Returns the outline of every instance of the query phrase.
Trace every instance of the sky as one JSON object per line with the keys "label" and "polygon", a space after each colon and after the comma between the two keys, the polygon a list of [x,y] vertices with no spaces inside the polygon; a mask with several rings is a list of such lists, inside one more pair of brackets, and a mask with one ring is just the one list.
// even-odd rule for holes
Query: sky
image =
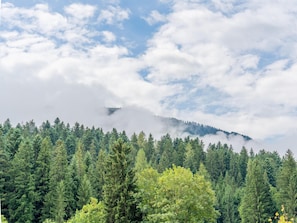
{"label": "sky", "polygon": [[[213,126],[228,131],[233,131],[246,135],[279,151],[290,149],[296,154],[297,121],[297,2],[290,0],[144,0],[87,0],[83,1],[67,0],[62,1],[26,0],[1,0],[0,47],[0,122],[8,118],[13,122],[24,122],[34,119],[37,123],[58,117],[68,122],[80,121],[88,125],[100,125],[104,116],[104,107],[134,107],[138,111],[143,111],[158,115],[177,118]],[[140,124],[145,120],[136,118]]]}

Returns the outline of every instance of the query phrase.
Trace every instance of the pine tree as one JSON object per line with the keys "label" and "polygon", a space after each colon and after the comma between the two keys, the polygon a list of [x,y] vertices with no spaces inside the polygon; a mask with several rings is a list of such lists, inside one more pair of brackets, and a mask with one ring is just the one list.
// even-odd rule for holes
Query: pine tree
{"label": "pine tree", "polygon": [[246,185],[244,189],[244,194],[240,206],[240,215],[242,219],[242,223],[249,223],[253,222],[258,223],[265,223],[269,218],[273,216],[276,209],[270,192],[270,184],[269,186],[267,175],[261,164],[259,160],[255,159],[255,160],[249,160],[246,181]]}
{"label": "pine tree", "polygon": [[106,208],[106,223],[121,223],[136,222],[140,222],[142,218],[140,211],[137,207],[135,196],[136,188],[133,169],[132,171],[131,161],[129,157],[131,149],[128,144],[124,143],[122,139],[118,139],[112,147],[112,151],[108,158],[106,168],[105,180],[104,189],[104,201]]}

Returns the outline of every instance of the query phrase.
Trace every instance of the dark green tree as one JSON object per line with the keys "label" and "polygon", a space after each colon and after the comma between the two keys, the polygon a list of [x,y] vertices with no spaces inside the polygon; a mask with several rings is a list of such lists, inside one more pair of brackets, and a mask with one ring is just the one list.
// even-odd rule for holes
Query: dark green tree
{"label": "dark green tree", "polygon": [[35,192],[35,185],[33,173],[33,168],[34,154],[31,143],[29,139],[25,139],[20,145],[19,149],[16,153],[12,161],[12,167],[11,171],[12,183],[13,190],[9,197],[9,207],[10,211],[9,222],[22,223],[34,222],[34,205],[36,197]]}
{"label": "dark green tree", "polygon": [[267,175],[260,161],[256,159],[248,161],[248,167],[247,171],[246,184],[241,202],[239,212],[240,210],[240,215],[243,223],[249,223],[253,222],[258,223],[266,223],[268,218],[273,217],[276,210],[271,194],[270,189],[270,184],[269,186]]}
{"label": "dark green tree", "polygon": [[149,134],[149,136],[147,142],[144,147],[143,149],[144,149],[148,162],[151,163],[151,159],[154,154],[154,139],[152,135],[153,134]]}
{"label": "dark green tree", "polygon": [[285,208],[288,215],[288,216],[292,217],[296,217],[297,213],[297,164],[294,158],[292,151],[288,150],[283,160],[283,164],[280,171],[279,175],[277,179],[277,187],[278,191],[277,196],[278,206],[284,205]]}
{"label": "dark green tree", "polygon": [[[57,192],[59,188],[59,192],[63,191],[60,182],[63,181],[63,185],[64,189],[66,187],[65,183],[67,174],[68,165],[66,148],[64,143],[62,140],[58,140],[56,143],[53,154],[51,162],[49,176],[50,174],[49,187],[49,191],[46,196],[45,199],[45,206],[46,210],[48,210],[50,218],[55,220],[59,207],[57,205],[58,196],[63,196]],[[66,200],[65,196],[64,198],[63,197],[64,201]],[[57,187],[59,186],[60,188]]]}
{"label": "dark green tree", "polygon": [[83,177],[82,181],[81,181],[78,189],[77,196],[78,201],[77,203],[78,209],[81,209],[82,207],[90,202],[90,198],[92,197],[92,187],[87,175],[85,174]]}
{"label": "dark green tree", "polygon": [[99,152],[97,161],[96,162],[95,166],[95,170],[92,174],[92,176],[90,180],[92,184],[94,192],[94,196],[99,199],[102,199],[103,192],[104,178],[105,166],[106,168],[107,155],[106,151],[103,149],[102,148]]}
{"label": "dark green tree", "polygon": [[48,136],[46,138],[42,140],[41,145],[40,151],[39,151],[36,162],[35,175],[36,200],[35,206],[37,207],[35,211],[35,218],[37,222],[43,222],[49,215],[47,214],[47,210],[45,206],[44,207],[45,201],[45,197],[48,192],[49,194],[50,168],[52,145],[51,140]]}
{"label": "dark green tree", "polygon": [[245,182],[245,180],[247,172],[247,166],[249,158],[248,152],[246,148],[244,147],[243,147],[240,152],[239,162],[240,174],[242,178],[243,182]]}
{"label": "dark green tree", "polygon": [[17,128],[11,128],[8,133],[7,137],[6,138],[6,150],[8,154],[10,159],[12,159],[17,151],[22,140],[21,130]]}
{"label": "dark green tree", "polygon": [[142,219],[142,215],[138,207],[135,196],[136,190],[135,178],[133,170],[131,165],[130,154],[131,149],[126,142],[125,144],[122,139],[118,139],[112,147],[112,151],[107,160],[105,179],[104,190],[104,201],[106,209],[106,223],[117,223],[140,222]]}
{"label": "dark green tree", "polygon": [[0,175],[0,196],[2,207],[2,213],[4,216],[8,216],[8,200],[7,198],[9,190],[9,186],[10,176],[9,171],[11,168],[11,164],[8,160],[8,155],[4,149],[4,141],[2,135],[2,131],[0,130]]}

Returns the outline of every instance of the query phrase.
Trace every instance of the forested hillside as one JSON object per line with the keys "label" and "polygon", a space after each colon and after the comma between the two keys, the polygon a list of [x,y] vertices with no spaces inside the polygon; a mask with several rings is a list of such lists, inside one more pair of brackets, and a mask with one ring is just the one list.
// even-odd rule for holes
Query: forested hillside
{"label": "forested hillside", "polygon": [[278,153],[264,151],[254,154],[253,150],[244,148],[238,153],[233,151],[231,146],[220,144],[205,145],[197,138],[173,138],[168,134],[156,140],[152,135],[146,135],[142,132],[127,136],[125,132],[118,132],[115,128],[110,132],[105,132],[99,128],[89,128],[77,123],[73,126],[64,123],[57,118],[52,124],[48,121],[37,127],[33,121],[13,127],[8,120],[0,125],[0,194],[3,222],[20,223],[66,222],[71,223],[98,222],[116,223],[135,222],[209,222],[229,223],[276,222],[278,219],[274,217],[276,212],[283,214],[289,218],[297,217],[297,164],[292,153],[289,149],[284,157],[280,157]]}

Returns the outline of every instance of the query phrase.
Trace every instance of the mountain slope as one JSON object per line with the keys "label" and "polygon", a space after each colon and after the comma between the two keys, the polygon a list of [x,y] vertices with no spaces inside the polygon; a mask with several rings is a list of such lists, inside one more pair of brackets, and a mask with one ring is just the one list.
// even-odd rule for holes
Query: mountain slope
{"label": "mountain slope", "polygon": [[[122,120],[129,118],[131,123],[133,123],[133,119],[138,116],[138,122],[143,126],[140,126],[140,131],[147,129],[145,125],[148,124],[144,119],[152,119],[160,124],[163,128],[164,134],[172,132],[173,128],[176,134],[181,136],[182,135],[198,136],[201,137],[208,135],[215,135],[219,133],[222,133],[226,135],[226,137],[235,136],[241,136],[244,140],[248,141],[253,139],[251,137],[234,132],[230,132],[223,130],[210,126],[194,122],[188,122],[174,118],[156,116],[152,115],[154,114],[146,113],[148,111],[143,111],[139,109],[131,108],[107,108],[107,112],[108,116],[112,117],[118,115],[120,116]],[[128,117],[126,114],[128,109],[130,114]],[[131,115],[131,110],[134,110],[133,115]],[[143,120],[143,122],[140,121]]]}

